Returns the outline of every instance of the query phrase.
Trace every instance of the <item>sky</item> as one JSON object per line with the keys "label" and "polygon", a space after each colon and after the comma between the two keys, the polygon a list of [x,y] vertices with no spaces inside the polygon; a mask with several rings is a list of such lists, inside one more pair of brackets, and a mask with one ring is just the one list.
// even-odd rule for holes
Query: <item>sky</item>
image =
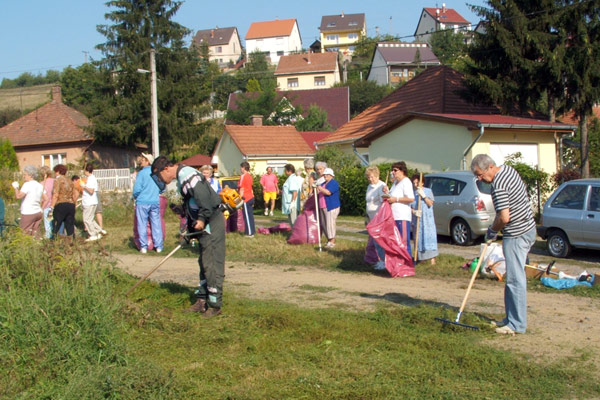
{"label": "sky", "polygon": [[[109,24],[104,15],[111,10],[105,4],[107,0],[4,0],[0,17],[0,82],[3,78],[14,79],[25,71],[35,75],[42,74],[49,69],[61,71],[68,66],[76,67],[91,59],[99,60],[104,56],[94,47],[105,41],[103,36],[96,31],[97,25]],[[272,0],[232,0],[220,2],[196,0],[185,0],[174,20],[193,31],[218,27],[237,27],[243,46],[245,36],[252,22],[293,18],[297,19],[304,48],[308,48],[313,41],[319,37],[319,27],[322,16],[331,15],[365,13],[368,36],[391,34],[402,37],[406,41],[411,41],[423,8],[441,6],[443,2],[434,0],[337,0],[322,1],[314,0],[284,0],[279,2]],[[445,3],[447,8],[453,8],[474,26],[478,23],[479,19],[466,4],[485,6],[485,0],[454,0]]]}

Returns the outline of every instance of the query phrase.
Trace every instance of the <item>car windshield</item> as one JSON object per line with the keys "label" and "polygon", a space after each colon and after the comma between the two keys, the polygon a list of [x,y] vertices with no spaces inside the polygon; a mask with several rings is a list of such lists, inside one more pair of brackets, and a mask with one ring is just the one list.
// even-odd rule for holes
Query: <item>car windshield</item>
{"label": "car windshield", "polygon": [[480,180],[477,180],[476,183],[478,188],[481,193],[489,195],[491,194],[491,184],[489,183],[484,182]]}

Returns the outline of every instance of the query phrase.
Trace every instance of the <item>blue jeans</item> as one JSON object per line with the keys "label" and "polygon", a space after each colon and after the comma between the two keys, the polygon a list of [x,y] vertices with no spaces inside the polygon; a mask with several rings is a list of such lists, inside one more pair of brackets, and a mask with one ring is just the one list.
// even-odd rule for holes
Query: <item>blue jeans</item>
{"label": "blue jeans", "polygon": [[535,242],[536,236],[536,229],[534,228],[528,232],[520,236],[503,238],[503,251],[505,259],[506,269],[506,282],[504,294],[506,317],[505,321],[508,327],[516,332],[523,333],[526,331],[527,323],[527,284],[525,270],[526,259],[530,249]]}
{"label": "blue jeans", "polygon": [[154,244],[154,248],[161,249],[163,248],[163,237],[160,216],[160,204],[136,204],[136,210],[137,226],[139,237],[140,247],[147,249],[148,247],[148,241],[147,228],[148,220],[150,220],[152,239]]}
{"label": "blue jeans", "polygon": [[53,235],[52,234],[53,224],[52,220],[48,220],[48,215],[52,208],[48,207],[43,210],[43,219],[45,231],[45,237],[49,239],[51,239]]}

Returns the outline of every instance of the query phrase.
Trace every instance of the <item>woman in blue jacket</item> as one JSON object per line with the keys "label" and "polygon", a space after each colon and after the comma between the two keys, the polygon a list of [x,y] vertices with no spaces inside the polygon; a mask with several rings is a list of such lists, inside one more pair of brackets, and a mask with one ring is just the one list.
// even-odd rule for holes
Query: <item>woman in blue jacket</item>
{"label": "woman in blue jacket", "polygon": [[318,188],[319,192],[324,194],[327,208],[326,215],[326,236],[328,240],[326,247],[331,248],[335,247],[336,237],[336,220],[340,210],[339,183],[334,178],[334,171],[330,168],[326,168],[323,173],[325,180]]}

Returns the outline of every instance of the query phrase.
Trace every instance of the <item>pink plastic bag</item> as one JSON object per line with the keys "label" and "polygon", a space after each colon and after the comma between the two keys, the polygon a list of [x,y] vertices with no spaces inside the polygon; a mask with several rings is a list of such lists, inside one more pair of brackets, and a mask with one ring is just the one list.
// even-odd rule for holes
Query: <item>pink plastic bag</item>
{"label": "pink plastic bag", "polygon": [[365,263],[370,264],[372,265],[378,263],[379,259],[373,238],[369,236],[367,245],[364,258]]}
{"label": "pink plastic bag", "polygon": [[367,226],[367,230],[370,236],[384,249],[386,258],[385,263],[386,268],[392,277],[402,277],[413,276],[415,273],[414,263],[406,247],[401,239],[400,234],[396,226],[389,203],[384,201],[375,217],[371,220]]}
{"label": "pink plastic bag", "polygon": [[257,227],[256,230],[257,233],[262,234],[269,235],[271,233],[269,229],[270,228],[261,227]]}
{"label": "pink plastic bag", "polygon": [[313,196],[310,196],[305,203],[305,209],[298,217],[292,229],[292,233],[287,242],[291,244],[314,244],[318,243],[318,230],[315,212],[315,201]]}
{"label": "pink plastic bag", "polygon": [[279,224],[268,228],[269,232],[272,233],[288,232],[292,230],[292,227],[287,223],[284,222]]}

